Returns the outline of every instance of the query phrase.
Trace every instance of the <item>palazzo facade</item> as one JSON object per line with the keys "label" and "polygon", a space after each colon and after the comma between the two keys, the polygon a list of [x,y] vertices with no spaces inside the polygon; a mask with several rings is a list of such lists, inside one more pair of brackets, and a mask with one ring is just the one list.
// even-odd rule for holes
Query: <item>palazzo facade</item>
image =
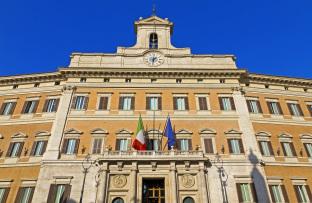
{"label": "palazzo facade", "polygon": [[[156,203],[257,202],[261,203],[274,202],[312,202],[311,190],[312,184],[312,80],[249,73],[246,69],[237,68],[234,55],[200,55],[192,54],[190,48],[175,48],[170,42],[174,24],[168,20],[153,15],[135,22],[136,44],[132,47],[118,47],[116,53],[72,53],[68,67],[61,67],[56,72],[13,76],[0,77],[0,203],[9,202],[53,202]],[[137,151],[131,148],[131,143],[134,139],[138,121],[140,114],[144,124],[148,151]],[[162,136],[165,122],[169,115],[176,135],[176,146],[168,151],[166,144],[167,138]]]}

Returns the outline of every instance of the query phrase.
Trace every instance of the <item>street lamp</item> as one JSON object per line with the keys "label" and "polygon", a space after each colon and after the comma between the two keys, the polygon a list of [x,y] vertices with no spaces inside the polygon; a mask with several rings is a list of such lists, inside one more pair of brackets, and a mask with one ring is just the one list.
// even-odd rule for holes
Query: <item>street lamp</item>
{"label": "street lamp", "polygon": [[218,171],[219,175],[219,177],[221,185],[223,201],[223,203],[228,203],[227,191],[226,189],[228,177],[228,175],[225,170],[223,166],[223,160],[219,154],[217,153],[213,162]]}
{"label": "street lamp", "polygon": [[81,192],[80,201],[78,202],[82,203],[83,196],[85,183],[86,176],[89,171],[90,167],[91,169],[92,163],[92,162],[90,154],[87,154],[87,155],[83,161],[82,163],[82,167],[84,175],[84,176]]}

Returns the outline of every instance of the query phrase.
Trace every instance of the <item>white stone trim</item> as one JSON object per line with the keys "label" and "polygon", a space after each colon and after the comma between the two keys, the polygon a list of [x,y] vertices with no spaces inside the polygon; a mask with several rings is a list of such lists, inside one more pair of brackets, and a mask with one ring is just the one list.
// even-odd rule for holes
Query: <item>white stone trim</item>
{"label": "white stone trim", "polygon": [[235,182],[238,183],[253,183],[253,180],[251,176],[247,175],[234,175]]}
{"label": "white stone trim", "polygon": [[308,178],[295,176],[290,178],[292,182],[293,185],[307,185],[306,181],[308,180],[306,179]]}
{"label": "white stone trim", "polygon": [[35,179],[36,180],[26,179],[22,179],[21,182],[22,180],[21,185],[21,187],[35,187],[36,185],[37,180]]}
{"label": "white stone trim", "polygon": [[18,98],[11,98],[9,99],[4,99],[3,103],[1,104],[12,102],[17,102]]}
{"label": "white stone trim", "polygon": [[70,184],[72,180],[74,177],[72,176],[53,176],[53,178],[51,184]]}
{"label": "white stone trim", "polygon": [[136,93],[134,92],[130,92],[132,93],[119,93],[119,97],[135,97]]}
{"label": "white stone trim", "polygon": [[4,187],[5,188],[10,187],[13,181],[13,179],[0,179],[0,187]]}

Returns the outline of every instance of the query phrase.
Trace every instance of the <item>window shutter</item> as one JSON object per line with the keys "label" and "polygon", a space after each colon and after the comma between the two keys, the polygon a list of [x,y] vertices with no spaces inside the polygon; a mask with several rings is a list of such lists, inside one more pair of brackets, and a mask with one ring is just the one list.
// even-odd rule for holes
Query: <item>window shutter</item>
{"label": "window shutter", "polygon": [[213,153],[213,150],[212,139],[204,139],[205,151],[207,153],[211,153],[209,154]]}
{"label": "window shutter", "polygon": [[71,185],[67,184],[66,183],[65,188],[61,202],[67,202],[68,198],[69,200],[71,189]]}
{"label": "window shutter", "polygon": [[146,110],[150,110],[150,102],[151,98],[150,97],[146,97]]}
{"label": "window shutter", "polygon": [[240,153],[244,153],[244,149],[242,141],[242,139],[239,139],[239,141]]}
{"label": "window shutter", "polygon": [[241,190],[240,183],[236,183],[237,192],[238,198],[238,199],[240,203],[243,202],[242,191]]}
{"label": "window shutter", "polygon": [[267,103],[268,109],[270,114],[273,114],[272,108],[269,101],[267,101]]}
{"label": "window shutter", "polygon": [[99,106],[98,105],[98,110],[103,110],[104,108],[104,97],[100,97]]}
{"label": "window shutter", "polygon": [[285,202],[285,203],[289,203],[289,201],[287,193],[284,185],[281,185],[281,188]]}
{"label": "window shutter", "polygon": [[94,139],[93,143],[92,154],[96,154],[97,153],[96,149],[97,151],[97,147],[98,139]]}
{"label": "window shutter", "polygon": [[31,187],[31,191],[29,197],[30,202],[32,202],[32,200],[35,188],[33,187]]}
{"label": "window shutter", "polygon": [[259,112],[259,113],[263,113],[262,108],[259,101],[256,101],[256,104],[258,108]]}
{"label": "window shutter", "polygon": [[15,203],[20,203],[21,201],[21,197],[24,192],[25,188],[21,187],[18,189],[18,191],[15,199]]}
{"label": "window shutter", "polygon": [[39,101],[39,100],[36,101],[34,101],[35,105],[34,103],[34,108],[32,112],[29,113],[36,113]]}
{"label": "window shutter", "polygon": [[253,198],[253,202],[258,202],[258,200],[256,190],[254,183],[251,183],[250,186],[251,191]]}
{"label": "window shutter", "polygon": [[236,109],[233,97],[228,98],[230,99],[231,106],[231,110],[236,110]]}
{"label": "window shutter", "polygon": [[251,101],[249,100],[247,100],[247,103],[248,111],[252,113],[251,105]]}
{"label": "window shutter", "polygon": [[222,101],[222,97],[219,97],[218,100],[219,100],[220,110],[224,110],[223,102]]}
{"label": "window shutter", "polygon": [[294,113],[291,107],[291,104],[289,103],[287,103],[288,108],[291,115],[294,115]]}
{"label": "window shutter", "polygon": [[135,96],[131,97],[131,110],[134,110],[135,104],[135,97],[133,97]]}
{"label": "window shutter", "polygon": [[87,110],[88,106],[89,98],[88,96],[85,96],[84,101],[84,110]]}
{"label": "window shutter", "polygon": [[76,109],[76,104],[77,96],[74,96],[72,100],[72,104],[71,108],[74,109]]}
{"label": "window shutter", "polygon": [[312,196],[310,188],[308,185],[305,185],[306,190],[309,198],[310,202],[312,201]]}
{"label": "window shutter", "polygon": [[80,139],[76,139],[74,153],[77,154],[78,152]]}
{"label": "window shutter", "polygon": [[274,151],[272,145],[272,144],[269,140],[268,144],[270,153],[270,155],[274,156]]}
{"label": "window shutter", "polygon": [[33,142],[33,143],[31,151],[30,156],[33,156],[34,155],[37,143],[37,141]]}
{"label": "window shutter", "polygon": [[116,151],[120,151],[120,139],[116,139],[116,143],[115,148]]}
{"label": "window shutter", "polygon": [[190,152],[192,149],[192,140],[190,139],[188,139],[188,146]]}
{"label": "window shutter", "polygon": [[294,143],[290,143],[291,151],[292,149],[293,156],[297,156],[296,151],[293,144]]}
{"label": "window shutter", "polygon": [[0,114],[3,115],[4,111],[4,107],[6,106],[6,103],[3,103],[0,110]]}
{"label": "window shutter", "polygon": [[230,143],[231,139],[228,139],[227,142],[228,142],[229,152],[232,153],[233,153],[233,148],[232,150],[231,141]]}
{"label": "window shutter", "polygon": [[47,200],[47,203],[54,203],[55,201],[57,189],[57,185],[55,184],[51,184],[50,187]]}
{"label": "window shutter", "polygon": [[158,97],[158,110],[162,110],[162,98],[160,97]]}
{"label": "window shutter", "polygon": [[207,106],[207,102],[206,97],[198,97],[199,105],[199,110],[208,110]]}
{"label": "window shutter", "polygon": [[108,103],[109,97],[104,97],[103,105],[103,109],[106,110],[108,110]]}
{"label": "window shutter", "polygon": [[188,97],[184,97],[185,103],[185,109],[188,110],[189,110],[189,106]]}
{"label": "window shutter", "polygon": [[10,188],[5,188],[4,194],[3,195],[2,202],[5,203],[7,199],[8,195],[10,191]]}
{"label": "window shutter", "polygon": [[298,185],[295,185],[293,186],[295,191],[298,202],[302,202],[298,189]]}
{"label": "window shutter", "polygon": [[281,144],[284,156],[286,156],[286,151],[284,147],[284,142],[281,142]]}
{"label": "window shutter", "polygon": [[306,151],[306,153],[308,157],[312,157],[312,154],[309,154],[307,143],[304,143],[304,147]]}
{"label": "window shutter", "polygon": [[25,113],[26,107],[28,103],[28,101],[25,101],[22,109],[22,113]]}
{"label": "window shutter", "polygon": [[7,151],[6,156],[6,157],[10,157],[11,153],[14,143],[11,142]]}
{"label": "window shutter", "polygon": [[271,198],[272,199],[272,203],[276,203],[276,200],[274,196],[273,190],[273,186],[271,185],[269,185],[269,189]]}
{"label": "window shutter", "polygon": [[56,99],[56,102],[54,111],[56,112],[58,109],[59,104],[60,100],[61,99]]}
{"label": "window shutter", "polygon": [[261,154],[264,155],[263,149],[261,143],[263,141],[258,141],[258,144]]}
{"label": "window shutter", "polygon": [[14,111],[16,106],[16,102],[12,102],[12,106],[10,111],[9,114],[12,115]]}
{"label": "window shutter", "polygon": [[67,149],[68,141],[68,139],[64,139],[62,147],[61,153],[66,153]]}
{"label": "window shutter", "polygon": [[279,102],[277,102],[277,104],[280,114],[283,115],[283,112]]}
{"label": "window shutter", "polygon": [[181,150],[181,140],[180,139],[176,139],[176,144],[177,150]]}
{"label": "window shutter", "polygon": [[123,109],[124,97],[119,97],[119,110],[122,110]]}
{"label": "window shutter", "polygon": [[177,97],[173,97],[173,104],[174,110],[177,110]]}
{"label": "window shutter", "polygon": [[48,141],[44,141],[43,147],[42,150],[42,154],[41,154],[42,156],[45,152],[47,147]]}
{"label": "window shutter", "polygon": [[311,118],[312,116],[312,105],[307,105],[307,107],[310,113]]}
{"label": "window shutter", "polygon": [[[303,116],[303,112],[300,105],[298,103],[297,106],[300,116]],[[312,201],[312,200],[311,199],[311,201]]]}
{"label": "window shutter", "polygon": [[19,158],[21,154],[23,149],[24,143],[25,142],[20,142],[20,145],[19,150],[17,155]]}
{"label": "window shutter", "polygon": [[47,112],[47,110],[49,99],[46,99],[44,104],[42,112]]}

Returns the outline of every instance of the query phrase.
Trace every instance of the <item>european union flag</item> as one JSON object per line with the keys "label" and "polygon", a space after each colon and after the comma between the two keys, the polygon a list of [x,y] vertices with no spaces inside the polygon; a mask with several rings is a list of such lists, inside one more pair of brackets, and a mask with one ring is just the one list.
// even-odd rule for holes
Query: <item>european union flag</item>
{"label": "european union flag", "polygon": [[168,116],[166,123],[166,127],[164,131],[164,137],[165,135],[168,139],[168,147],[169,151],[174,145],[175,147],[175,142],[176,142],[175,138],[175,134],[172,128],[171,121],[170,122],[170,117]]}

